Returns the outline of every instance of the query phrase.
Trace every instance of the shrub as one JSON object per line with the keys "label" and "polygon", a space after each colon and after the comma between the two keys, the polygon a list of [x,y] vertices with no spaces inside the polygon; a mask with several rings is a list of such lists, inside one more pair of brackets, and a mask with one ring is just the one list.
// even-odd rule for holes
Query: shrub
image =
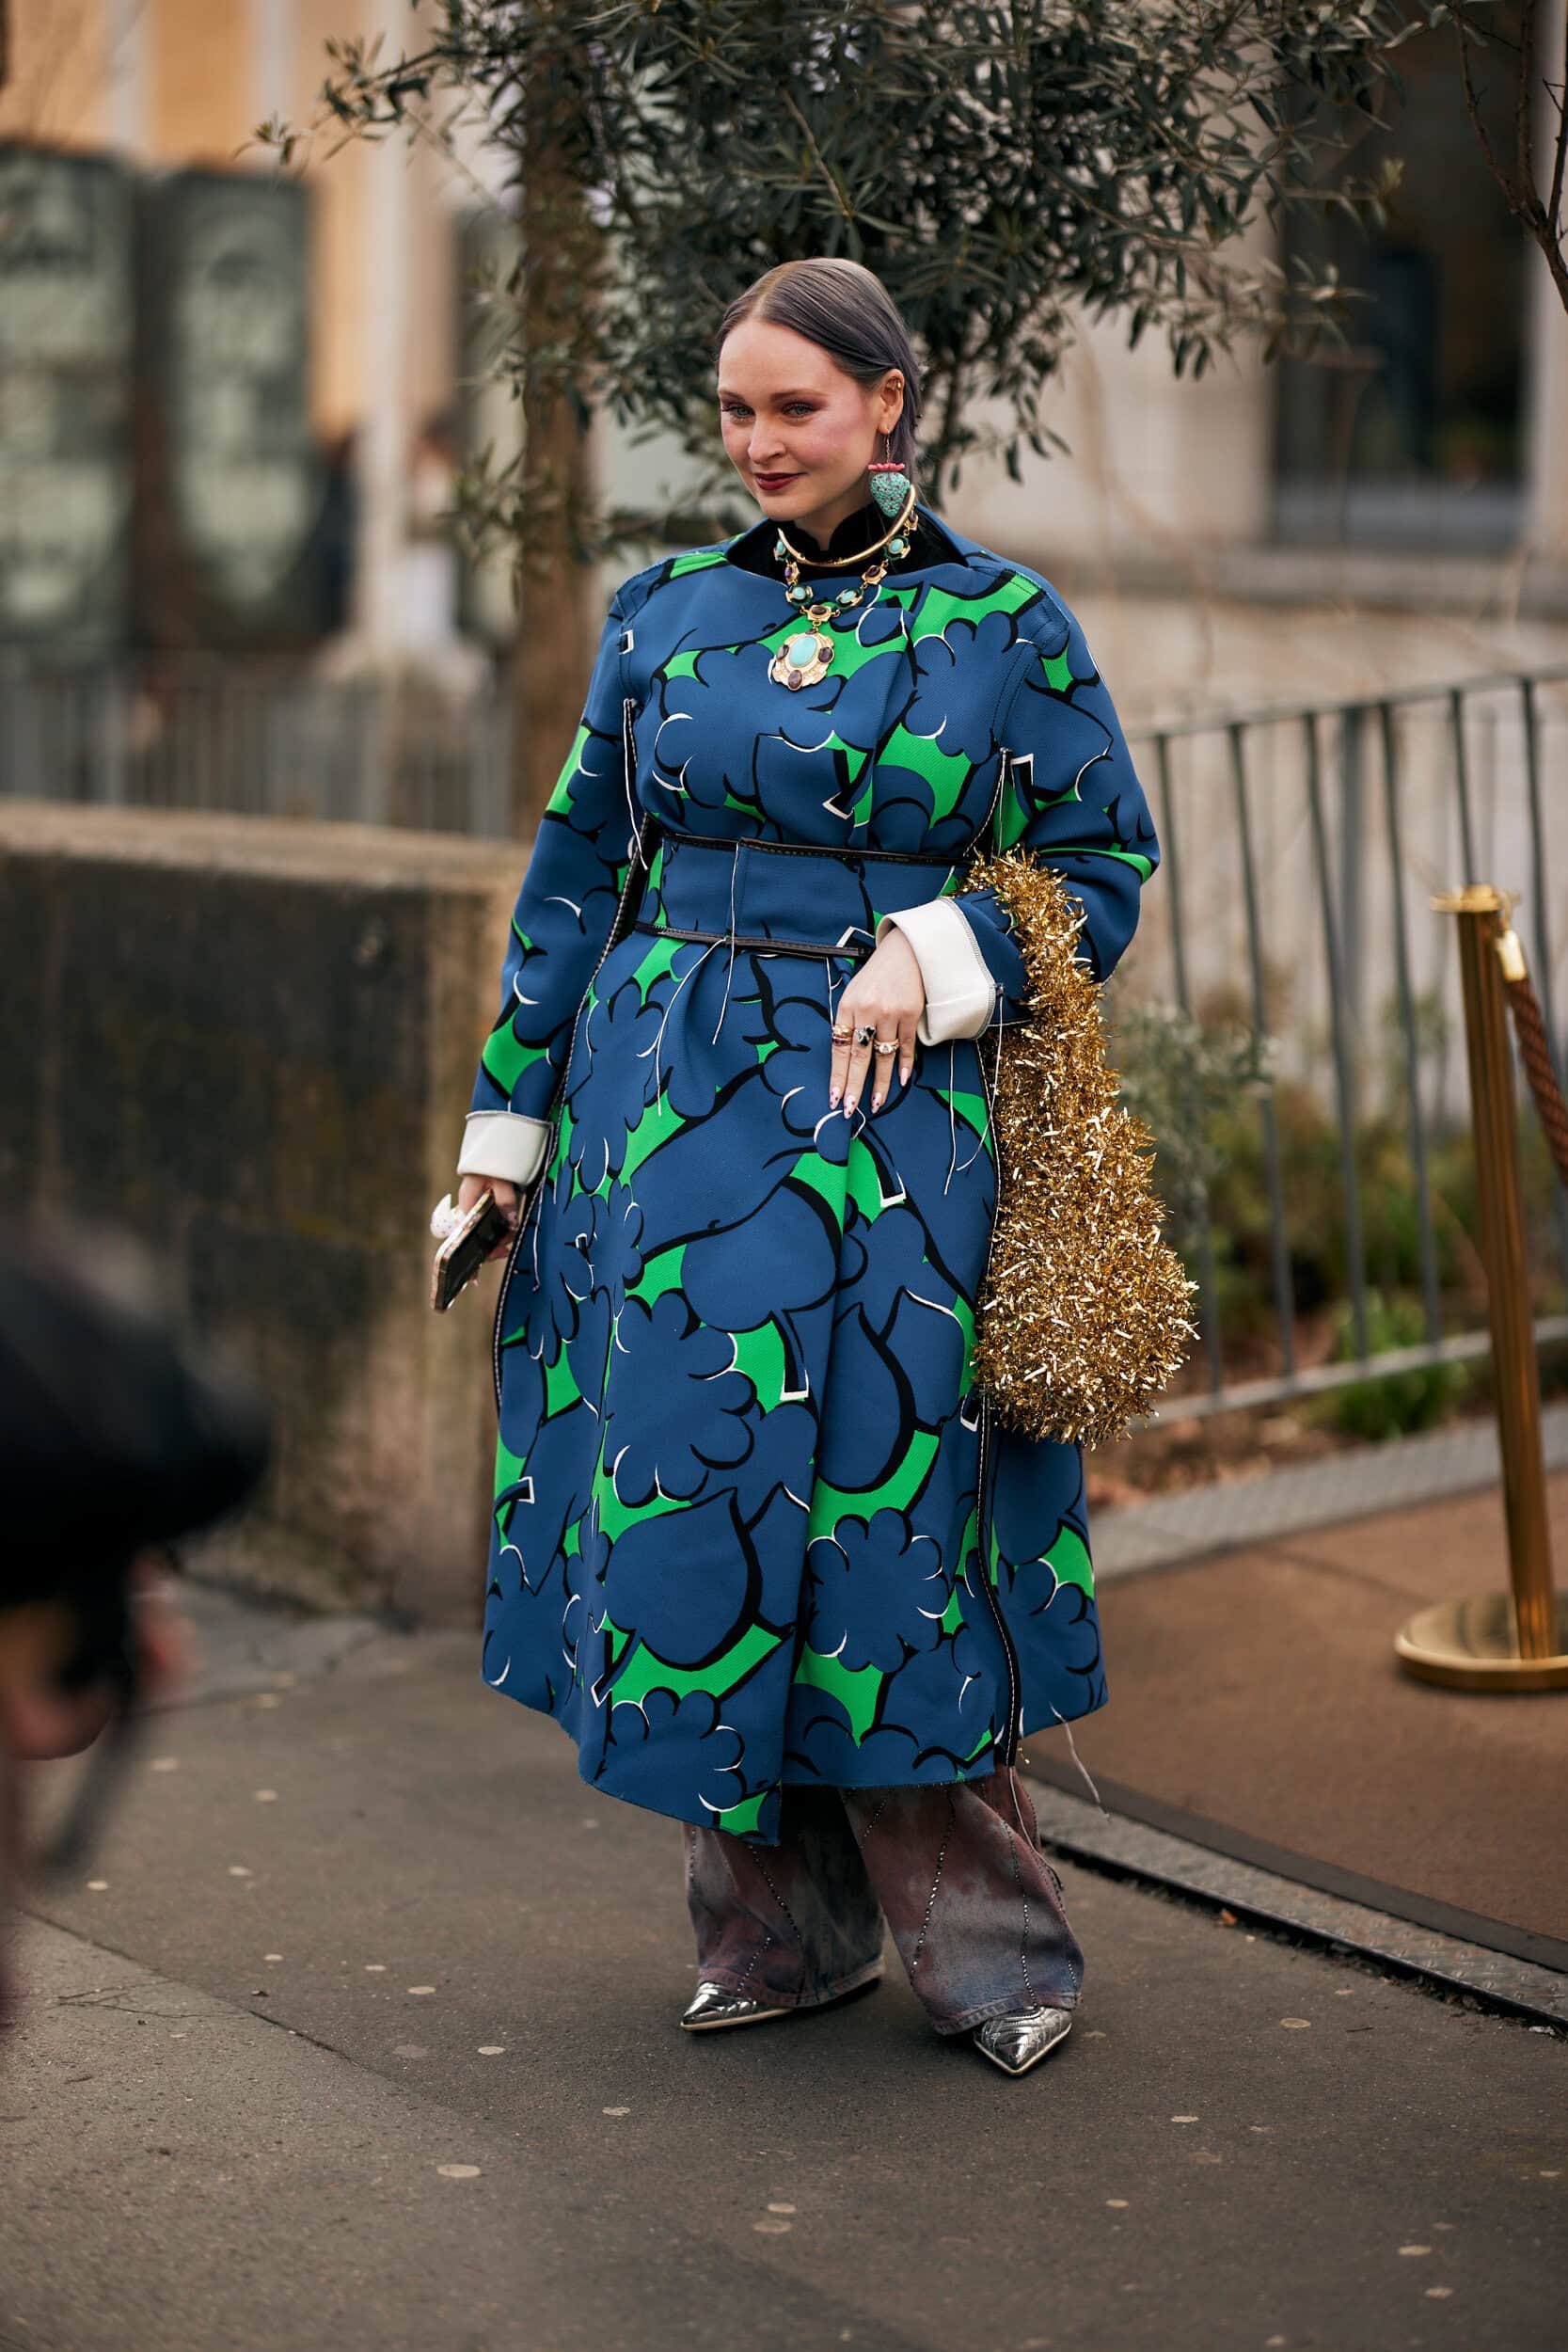
{"label": "shrub", "polygon": [[[1353,1383],[1310,1402],[1307,1417],[1367,1441],[1379,1442],[1431,1428],[1453,1411],[1471,1387],[1470,1366],[1462,1362],[1447,1362]],[[1420,1297],[1407,1292],[1386,1292],[1373,1286],[1366,1297],[1368,1351],[1372,1355],[1421,1344],[1428,1336]],[[1338,1302],[1334,1314],[1334,1360],[1346,1361],[1356,1354],[1349,1299]]]}
{"label": "shrub", "polygon": [[[1167,1208],[1170,1236],[1191,1273],[1201,1278],[1201,1219],[1206,1200],[1212,1253],[1212,1278],[1201,1304],[1228,1344],[1269,1360],[1276,1330],[1268,1167],[1261,1100],[1277,1057],[1276,1040],[1249,1028],[1233,1005],[1217,1006],[1197,1023],[1169,1006],[1137,1004],[1115,1009],[1110,1044],[1129,1103],[1148,1122],[1157,1140],[1156,1183]],[[1354,1278],[1340,1134],[1331,1088],[1276,1074],[1273,1097],[1291,1309],[1304,1318],[1328,1311],[1341,1360],[1351,1353],[1348,1300]],[[1374,1349],[1416,1343],[1425,1337],[1420,1207],[1404,1091],[1385,1072],[1354,1133],[1363,1277],[1381,1302],[1377,1328],[1405,1336],[1373,1339]],[[1485,1313],[1474,1156],[1469,1126],[1433,1118],[1426,1133],[1426,1169],[1434,1275],[1446,1328],[1474,1327]],[[1560,1311],[1567,1295],[1560,1239],[1560,1186],[1528,1099],[1519,1102],[1517,1131],[1533,1310],[1538,1313]],[[1433,1412],[1459,1388],[1447,1374],[1411,1375],[1418,1387],[1380,1407],[1357,1389],[1343,1413],[1374,1423],[1392,1413],[1401,1426],[1418,1426],[1431,1382]],[[1435,1052],[1443,1033],[1434,1010],[1420,1025],[1424,1047]]]}

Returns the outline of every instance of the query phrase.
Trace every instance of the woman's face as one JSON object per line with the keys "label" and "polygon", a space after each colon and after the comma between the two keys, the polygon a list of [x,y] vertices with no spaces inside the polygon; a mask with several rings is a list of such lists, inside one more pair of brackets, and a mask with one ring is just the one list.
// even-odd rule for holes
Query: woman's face
{"label": "woman's face", "polygon": [[903,377],[891,369],[879,385],[864,386],[841,369],[822,347],[790,328],[755,317],[743,321],[726,338],[720,355],[718,394],[725,452],[768,519],[799,523],[822,543],[839,522],[864,503],[869,493],[864,469],[881,452],[881,437],[896,423],[903,405]]}

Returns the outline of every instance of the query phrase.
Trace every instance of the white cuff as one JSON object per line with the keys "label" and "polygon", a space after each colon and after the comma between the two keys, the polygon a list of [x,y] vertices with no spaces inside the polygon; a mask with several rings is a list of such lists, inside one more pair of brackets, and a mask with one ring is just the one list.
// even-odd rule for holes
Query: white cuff
{"label": "white cuff", "polygon": [[879,917],[876,934],[879,945],[890,925],[896,925],[905,935],[920,967],[927,1001],[915,1033],[925,1045],[980,1035],[994,1012],[996,986],[967,918],[953,896],[943,896],[927,903]]}
{"label": "white cuff", "polygon": [[502,1178],[517,1185],[528,1185],[542,1168],[551,1129],[550,1121],[525,1114],[483,1111],[467,1114],[456,1173]]}

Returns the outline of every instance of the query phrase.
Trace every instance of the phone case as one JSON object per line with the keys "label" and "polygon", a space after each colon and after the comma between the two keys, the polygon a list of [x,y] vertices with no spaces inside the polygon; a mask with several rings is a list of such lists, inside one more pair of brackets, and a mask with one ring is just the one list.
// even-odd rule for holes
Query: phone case
{"label": "phone case", "polygon": [[431,1300],[434,1311],[445,1311],[476,1276],[492,1252],[513,1229],[491,1192],[486,1191],[436,1251],[433,1268]]}

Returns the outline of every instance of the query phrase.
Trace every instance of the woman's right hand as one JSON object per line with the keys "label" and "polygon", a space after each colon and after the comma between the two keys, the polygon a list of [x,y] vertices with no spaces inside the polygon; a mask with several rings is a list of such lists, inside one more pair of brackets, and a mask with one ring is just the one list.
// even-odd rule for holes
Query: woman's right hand
{"label": "woman's right hand", "polygon": [[[490,1190],[507,1218],[509,1226],[515,1230],[518,1214],[518,1187],[508,1180],[478,1174],[466,1174],[461,1178],[455,1204],[460,1215],[467,1214],[486,1189]],[[489,1259],[505,1258],[511,1247],[511,1233],[489,1253]]]}

